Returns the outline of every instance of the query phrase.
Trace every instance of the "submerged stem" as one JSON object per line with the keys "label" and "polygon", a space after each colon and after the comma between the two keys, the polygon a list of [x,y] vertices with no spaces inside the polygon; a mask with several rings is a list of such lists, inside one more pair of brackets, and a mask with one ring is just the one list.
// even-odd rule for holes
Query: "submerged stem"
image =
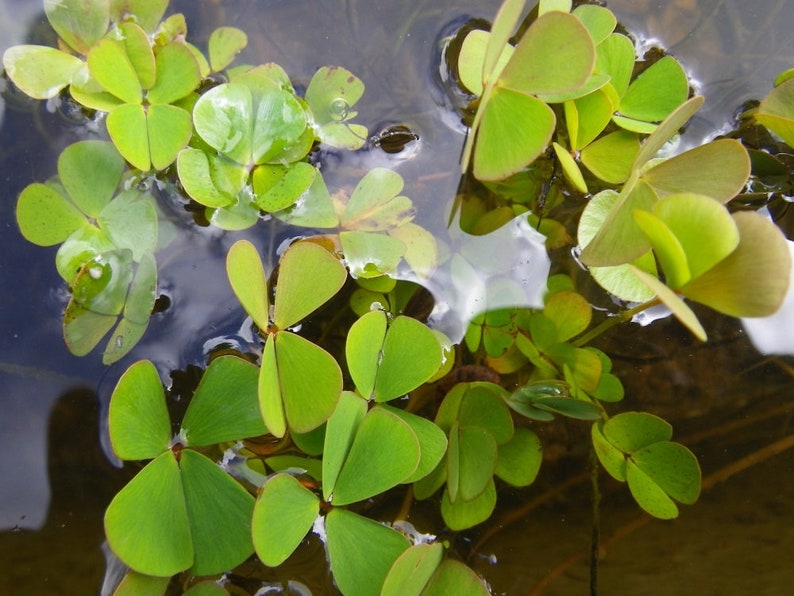
{"label": "submerged stem", "polygon": [[585,345],[615,325],[631,320],[636,315],[654,306],[661,304],[661,302],[658,298],[654,298],[630,309],[620,312],[613,316],[606,319],[588,332],[571,342],[572,346],[579,347]]}

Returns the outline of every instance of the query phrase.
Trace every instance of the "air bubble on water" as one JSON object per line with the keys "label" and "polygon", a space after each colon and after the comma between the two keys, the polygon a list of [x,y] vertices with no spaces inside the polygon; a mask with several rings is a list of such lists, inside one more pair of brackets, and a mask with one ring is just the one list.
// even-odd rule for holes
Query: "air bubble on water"
{"label": "air bubble on water", "polygon": [[350,110],[350,104],[342,97],[333,99],[330,105],[330,111],[333,118],[338,120],[342,120],[346,119],[349,114]]}

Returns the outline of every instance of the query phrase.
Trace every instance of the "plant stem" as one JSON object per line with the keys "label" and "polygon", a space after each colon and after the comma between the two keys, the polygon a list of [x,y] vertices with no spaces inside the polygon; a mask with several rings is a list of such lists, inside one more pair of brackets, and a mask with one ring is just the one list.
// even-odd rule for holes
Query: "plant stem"
{"label": "plant stem", "polygon": [[591,484],[592,514],[591,548],[590,555],[590,592],[591,596],[597,596],[598,588],[598,572],[600,541],[600,507],[601,495],[599,487],[598,479],[600,468],[595,449],[591,447],[590,452],[590,460],[591,472],[590,476]]}
{"label": "plant stem", "polygon": [[661,304],[661,302],[657,297],[627,310],[622,311],[613,316],[606,319],[588,332],[570,343],[577,348],[585,345],[615,325],[631,320],[636,315],[654,306]]}

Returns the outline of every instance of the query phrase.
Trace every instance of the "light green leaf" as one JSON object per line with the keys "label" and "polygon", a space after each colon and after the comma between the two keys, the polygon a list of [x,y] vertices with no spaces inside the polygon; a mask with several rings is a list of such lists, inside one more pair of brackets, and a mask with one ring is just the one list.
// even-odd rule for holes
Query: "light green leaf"
{"label": "light green leaf", "polygon": [[641,508],[653,516],[660,519],[675,519],[678,515],[678,507],[657,483],[652,479],[638,466],[633,461],[628,460],[626,474],[628,485],[632,495]]}
{"label": "light green leaf", "polygon": [[608,9],[604,7],[595,5],[580,5],[571,13],[575,16],[580,19],[587,29],[591,36],[596,46],[600,44],[610,36],[613,32],[617,23],[615,15]]}
{"label": "light green leaf", "polygon": [[665,119],[644,142],[635,159],[632,169],[637,171],[659,152],[658,151],[683,127],[702,105],[704,101],[703,96],[693,96],[675,109]]}
{"label": "light green leaf", "polygon": [[125,167],[124,160],[116,149],[111,143],[99,141],[81,141],[68,146],[63,150],[58,159],[58,172],[60,180],[69,196],[82,211],[91,218],[96,218],[102,210],[111,200],[121,180]]}
{"label": "light green leaf", "polygon": [[687,297],[728,315],[736,317],[750,317],[767,316],[776,312],[785,299],[788,289],[792,264],[787,242],[779,229],[768,219],[756,213],[740,212],[732,215],[739,232],[739,244],[733,252],[720,262],[682,288],[681,292]]}
{"label": "light green leaf", "polygon": [[97,0],[87,3],[83,0],[43,0],[44,10],[48,20],[53,28],[66,43],[77,52],[81,54],[86,54],[90,48],[104,36],[108,29],[109,23],[109,0]]}
{"label": "light green leaf", "polygon": [[604,129],[610,121],[613,110],[613,104],[606,92],[600,89],[579,98],[566,102],[564,106],[571,147],[575,150],[580,150],[590,144]]}
{"label": "light green leaf", "polygon": [[452,559],[446,559],[439,567],[423,592],[423,596],[445,596],[449,594],[465,594],[469,596],[488,596],[491,592],[485,582],[470,568],[459,561]]}
{"label": "light green leaf", "polygon": [[339,506],[361,501],[386,491],[401,483],[406,482],[414,473],[420,461],[420,446],[417,436],[409,425],[393,413],[381,408],[374,408],[368,412],[358,426],[352,445],[335,484],[332,497],[332,504]]}
{"label": "light green leaf", "polygon": [[236,198],[246,183],[248,172],[246,168],[220,155],[212,156],[198,149],[188,147],[179,152],[177,159],[177,169],[180,181],[188,195],[200,204],[213,208],[221,208],[229,206],[236,202]]}
{"label": "light green leaf", "polygon": [[455,503],[459,501],[472,501],[482,494],[492,481],[492,477],[496,468],[497,452],[497,444],[492,434],[480,427],[462,427],[455,423],[450,431],[447,462],[447,492],[450,503]]}
{"label": "light green leaf", "polygon": [[650,122],[660,122],[666,118],[687,99],[689,88],[689,83],[685,72],[678,61],[671,56],[664,56],[644,71],[631,83],[622,99],[619,109],[620,115],[630,118]]}
{"label": "light green leaf", "polygon": [[[494,19],[484,55],[478,62],[482,65],[477,77],[482,84],[494,80],[501,72],[507,59],[512,55],[513,48],[507,43],[513,34],[525,9],[526,0],[505,0],[501,5]],[[482,88],[478,93],[474,88],[468,88],[477,95],[482,94]]]}
{"label": "light green leaf", "polygon": [[493,512],[496,502],[496,491],[494,482],[491,480],[484,491],[474,500],[466,501],[459,499],[453,504],[450,500],[448,490],[444,491],[441,503],[441,512],[445,523],[452,531],[458,531],[470,528],[488,519]]}
{"label": "light green leaf", "polygon": [[113,596],[164,596],[171,577],[157,577],[145,575],[130,570],[118,585],[113,593]]}
{"label": "light green leaf", "polygon": [[631,174],[632,165],[640,148],[639,139],[637,134],[624,130],[618,130],[596,140],[581,150],[581,161],[594,175],[608,183],[617,184],[625,182]]}
{"label": "light green leaf", "polygon": [[375,382],[382,357],[383,342],[385,338],[387,329],[387,317],[383,311],[377,310],[368,312],[359,318],[349,329],[346,342],[345,352],[348,369],[358,392],[367,400],[374,398]]}
{"label": "light green leaf", "polygon": [[517,428],[511,440],[498,446],[497,464],[494,474],[512,486],[527,486],[534,481],[539,471],[542,461],[542,447],[538,436],[527,428]]}
{"label": "light green leaf", "polygon": [[593,447],[600,462],[604,468],[612,477],[621,482],[626,482],[626,470],[627,466],[625,454],[608,440],[603,433],[603,422],[595,422],[591,428],[591,438]]}
{"label": "light green leaf", "polygon": [[133,22],[126,22],[118,25],[118,38],[121,42],[143,89],[149,89],[155,84],[157,73],[155,58],[150,41],[145,31],[137,24]]}
{"label": "light green leaf", "polygon": [[213,88],[201,95],[193,109],[193,120],[196,131],[206,143],[235,162],[246,166],[252,159],[253,113],[254,107],[252,93],[245,85],[238,83],[228,83]]}
{"label": "light green leaf", "polygon": [[595,60],[595,48],[592,39],[581,21],[572,15],[554,11],[542,15],[532,24],[519,42],[512,57],[499,76],[499,86],[521,93],[537,95],[556,94],[573,91],[584,85],[592,73]]}
{"label": "light green leaf", "polygon": [[76,231],[88,223],[83,213],[70,201],[57,190],[51,186],[39,183],[34,183],[27,186],[19,196],[16,208],[16,217],[21,233],[28,241],[41,246],[52,246],[63,242]]}
{"label": "light green leaf", "polygon": [[371,170],[361,179],[353,191],[340,218],[341,226],[348,230],[369,231],[378,231],[398,227],[412,219],[414,215],[414,209],[411,200],[407,197],[398,195],[403,187],[403,179],[398,173],[390,169],[377,167]]}
{"label": "light green leaf", "polygon": [[697,459],[690,450],[680,444],[667,441],[662,441],[648,446],[632,454],[630,460],[639,468],[669,496],[679,502],[690,505],[695,503],[699,497],[701,480],[701,472]]}
{"label": "light green leaf", "polygon": [[351,109],[360,99],[364,91],[364,83],[349,71],[339,66],[323,66],[314,74],[305,93],[305,99],[313,115],[317,135],[321,141],[332,146],[354,150],[363,146],[367,138],[367,130],[364,126],[348,123],[358,113]]}
{"label": "light green leaf", "polygon": [[[287,332],[280,332],[274,336],[275,356],[285,413],[289,429],[299,433],[307,433],[324,423],[333,413],[342,391],[342,373],[334,358],[326,351],[300,336]],[[311,375],[306,373],[311,370]]]}
{"label": "light green leaf", "polygon": [[107,116],[106,125],[111,138],[122,156],[132,165],[142,171],[147,172],[151,167],[151,160],[149,144],[147,116],[144,107],[139,104],[128,103],[113,109]]}
{"label": "light green leaf", "polygon": [[[536,98],[521,92],[496,86],[480,109],[484,110],[478,129],[470,131],[470,135],[476,135],[474,155],[474,175],[480,180],[501,180],[521,170],[537,158],[546,148],[551,140],[556,122],[555,114],[548,105]],[[520,123],[516,120],[516,114],[522,114],[522,119]]]}
{"label": "light green leaf", "polygon": [[352,276],[360,278],[373,278],[388,274],[396,268],[406,251],[406,246],[398,239],[382,233],[354,231],[344,231],[339,234],[340,241],[348,268]]}
{"label": "light green leaf", "polygon": [[485,61],[487,48],[500,42],[491,42],[493,33],[478,29],[475,29],[467,34],[463,41],[458,58],[457,70],[460,83],[473,94],[478,96],[482,94],[484,89],[483,82],[485,78],[497,76],[508,62],[514,50],[513,46],[506,43],[506,37],[502,42],[503,47],[501,54],[497,55],[497,60],[490,68],[490,73],[485,73]]}
{"label": "light green leaf", "polygon": [[604,437],[613,445],[626,454],[631,454],[652,444],[670,440],[672,436],[672,427],[669,423],[655,415],[643,412],[624,412],[614,416],[604,423],[602,429]]}
{"label": "light green leaf", "polygon": [[163,386],[156,368],[150,361],[142,360],[129,367],[119,380],[112,394],[109,409],[108,421],[110,437],[114,452],[121,460],[142,460],[154,458],[168,448],[172,435],[169,415],[167,411]]}
{"label": "light green leaf", "polygon": [[790,78],[780,83],[762,100],[754,117],[759,122],[783,139],[790,147],[794,147],[794,78]]}
{"label": "light green leaf", "polygon": [[226,68],[234,59],[241,50],[246,47],[248,40],[247,35],[240,29],[233,27],[219,27],[211,33],[208,43],[210,65],[212,72],[217,72]]}
{"label": "light green leaf", "polygon": [[312,228],[334,228],[340,223],[335,210],[333,202],[325,184],[322,174],[318,171],[312,183],[304,195],[300,197],[298,201],[283,211],[276,212],[274,216],[280,220],[293,225]]}
{"label": "light green leaf", "polygon": [[194,552],[179,465],[171,451],[165,451],[140,471],[113,499],[106,510],[104,520],[106,538],[111,549],[127,566],[143,574],[162,577],[171,576],[190,567],[194,560]]}
{"label": "light green leaf", "polygon": [[194,561],[189,573],[196,575],[211,575],[234,569],[254,552],[251,535],[251,521],[255,499],[237,482],[207,457],[189,449],[181,451],[180,468],[194,554]]}
{"label": "light green leaf", "polygon": [[[443,557],[444,547],[439,543],[428,544],[424,543],[415,545],[402,553],[392,566],[385,580],[379,596],[419,596],[424,593],[425,587],[441,563]],[[453,593],[468,593],[466,592],[446,592],[446,594]]]}
{"label": "light green leaf", "polygon": [[687,260],[687,256],[683,248],[673,232],[662,220],[652,213],[644,210],[634,210],[634,220],[648,238],[664,273],[666,283],[670,288],[677,289],[689,281],[692,277]]}
{"label": "light green leaf", "polygon": [[107,204],[97,216],[98,224],[112,242],[118,247],[130,250],[134,261],[139,261],[147,254],[153,254],[157,248],[158,232],[158,218],[156,208],[151,196],[136,190],[130,189],[123,192]]}
{"label": "light green leaf", "polygon": [[396,560],[410,545],[408,539],[397,531],[372,520],[358,515],[342,508],[333,508],[325,518],[328,555],[335,583],[345,596],[378,596],[389,570]]}
{"label": "light green leaf", "polygon": [[282,564],[295,550],[311,528],[319,513],[320,503],[316,495],[304,487],[292,476],[285,474],[277,474],[269,479],[262,488],[254,508],[252,523],[253,544],[260,559],[267,566],[276,567]]}
{"label": "light green leaf", "polygon": [[559,291],[547,297],[544,307],[544,314],[553,321],[557,328],[557,341],[564,342],[586,330],[590,323],[592,316],[592,310],[590,304],[582,295],[572,291]]}
{"label": "light green leaf", "polygon": [[192,135],[193,127],[190,113],[183,109],[172,105],[151,105],[147,113],[147,132],[149,149],[152,167],[156,170],[164,170],[173,163],[179,153],[188,143]]}
{"label": "light green leaf", "polygon": [[261,416],[257,394],[258,367],[241,358],[233,356],[221,356],[212,361],[204,373],[185,414],[181,427],[181,434],[189,446],[203,446],[262,435],[267,433]]}
{"label": "light green leaf", "polygon": [[110,14],[111,20],[118,23],[129,17],[131,15],[135,15],[135,22],[141,26],[146,32],[151,32],[156,28],[163,16],[168,5],[168,0],[110,0]]}
{"label": "light green leaf", "polygon": [[276,356],[274,334],[268,334],[261,361],[258,383],[258,391],[260,410],[265,424],[269,432],[275,436],[280,438],[285,435],[287,427],[281,384]]}
{"label": "light green leaf", "polygon": [[63,88],[70,84],[73,77],[83,66],[83,62],[76,57],[51,47],[32,45],[17,45],[6,50],[3,55],[3,65],[8,76],[17,87],[32,98],[41,100],[50,99],[57,96]]}
{"label": "light green leaf", "polygon": [[201,77],[198,64],[192,52],[183,43],[172,42],[159,49],[156,58],[156,82],[147,95],[148,101],[152,104],[170,104],[185,97],[197,88],[201,81]]}
{"label": "light green leaf", "polygon": [[564,175],[569,185],[575,190],[586,195],[588,191],[586,183],[576,162],[570,153],[564,147],[553,141],[553,147],[558,160],[563,170]]}
{"label": "light green leaf", "polygon": [[696,315],[686,303],[681,299],[677,293],[672,290],[657,278],[631,265],[629,267],[634,275],[652,291],[653,291],[659,300],[667,306],[681,323],[685,326],[701,341],[706,341],[707,335]]}
{"label": "light green leaf", "polygon": [[613,33],[596,46],[596,55],[595,70],[610,77],[610,84],[613,88],[618,98],[623,97],[629,85],[635,62],[635,52],[633,43],[628,37],[622,34]]}
{"label": "light green leaf", "polygon": [[91,75],[102,88],[126,103],[139,105],[142,101],[142,88],[136,71],[130,59],[122,42],[111,38],[104,38],[93,46],[87,57],[87,62]]}
{"label": "light green leaf", "polygon": [[379,406],[397,416],[409,425],[416,435],[420,446],[420,460],[415,472],[402,483],[408,483],[415,482],[431,473],[441,461],[446,452],[447,440],[445,433],[436,425],[424,418],[387,405]]}
{"label": "light green leaf", "polygon": [[294,325],[331,299],[343,286],[347,276],[346,269],[336,257],[320,245],[309,242],[296,242],[289,247],[281,257],[275,293],[274,323],[278,329],[286,329]]}
{"label": "light green leaf", "polygon": [[269,212],[281,211],[288,208],[305,193],[309,190],[319,173],[317,168],[306,162],[298,162],[285,166],[276,164],[256,166],[253,173],[253,188],[257,206],[264,211]]}
{"label": "light green leaf", "polygon": [[257,249],[253,244],[246,240],[238,240],[228,251],[226,261],[227,274],[233,290],[244,309],[262,331],[267,331],[269,324],[269,302],[265,271]]}
{"label": "light green leaf", "polygon": [[343,391],[336,408],[327,423],[324,444],[322,450],[323,454],[322,465],[322,477],[323,499],[327,501],[331,498],[340,472],[348,455],[359,426],[367,412],[367,401],[351,391]]}

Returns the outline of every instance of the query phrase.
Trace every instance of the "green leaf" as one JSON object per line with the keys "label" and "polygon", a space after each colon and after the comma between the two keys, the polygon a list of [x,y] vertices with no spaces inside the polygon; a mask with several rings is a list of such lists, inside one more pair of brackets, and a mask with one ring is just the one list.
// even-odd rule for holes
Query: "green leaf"
{"label": "green leaf", "polygon": [[359,393],[368,400],[374,397],[375,383],[382,357],[382,349],[387,329],[387,317],[383,311],[376,310],[368,312],[359,318],[349,329],[346,341],[345,354],[350,375]]}
{"label": "green leaf", "polygon": [[294,325],[331,299],[343,286],[347,276],[346,269],[337,258],[320,245],[309,242],[296,242],[289,247],[282,256],[280,261],[278,279],[275,292],[274,323],[278,329],[286,329]]}
{"label": "green leaf", "polygon": [[689,84],[686,74],[679,62],[671,56],[664,56],[645,70],[631,83],[622,99],[619,109],[621,116],[648,122],[659,122],[666,118],[687,99]]}
{"label": "green leaf", "polygon": [[319,513],[320,502],[316,495],[301,485],[294,477],[287,474],[277,474],[269,479],[262,488],[256,502],[253,513],[252,524],[253,543],[260,560],[267,566],[276,567],[282,564],[295,550],[311,528]]}
{"label": "green leaf", "polygon": [[149,143],[147,115],[143,106],[139,104],[128,103],[113,109],[107,116],[106,125],[111,138],[121,155],[132,165],[142,171],[148,171],[151,167],[151,157]]}
{"label": "green leaf", "polygon": [[146,32],[151,32],[155,29],[162,19],[168,4],[168,0],[110,0],[110,14],[111,20],[118,23],[133,15],[136,23],[140,25]]}
{"label": "green leaf", "polygon": [[450,431],[447,462],[447,492],[450,503],[455,503],[460,500],[471,501],[481,495],[492,481],[492,477],[496,468],[497,452],[497,444],[493,436],[486,429],[479,427],[461,427],[456,423]]}
{"label": "green leaf", "polygon": [[257,397],[258,367],[241,358],[233,356],[221,356],[212,361],[204,373],[185,414],[181,427],[187,446],[202,446],[266,434]]}
{"label": "green leaf", "polygon": [[452,531],[458,531],[470,528],[488,519],[493,512],[496,502],[496,491],[494,482],[491,480],[484,491],[476,498],[470,501],[464,501],[460,499],[453,503],[450,500],[448,490],[444,491],[441,503],[441,512],[445,523]]}
{"label": "green leaf", "polygon": [[163,386],[155,366],[149,361],[143,360],[135,363],[121,376],[112,394],[109,408],[108,421],[110,437],[114,452],[121,460],[142,460],[154,458],[168,448],[172,433],[169,415],[167,411]]}
{"label": "green leaf", "polygon": [[635,210],[634,217],[636,223],[648,238],[654,250],[656,256],[665,274],[665,281],[673,289],[679,288],[691,279],[691,275],[684,250],[674,233],[670,229],[662,220],[652,213],[641,210]]}
{"label": "green leaf", "polygon": [[573,91],[585,84],[592,72],[595,59],[595,47],[592,39],[581,21],[572,15],[555,11],[544,14],[534,21],[519,42],[512,57],[499,76],[499,84],[508,89],[518,92],[535,95],[556,94]]}
{"label": "green leaf", "polygon": [[578,335],[587,329],[592,317],[592,309],[588,301],[581,295],[572,291],[561,291],[548,296],[545,302],[543,314],[553,321],[557,329],[557,341],[564,342]]}
{"label": "green leaf", "polygon": [[783,139],[790,147],[794,147],[794,78],[789,78],[776,86],[761,102],[754,116],[756,120]]}
{"label": "green leaf", "polygon": [[542,461],[542,446],[537,435],[529,429],[518,427],[510,441],[498,446],[497,465],[494,474],[512,486],[528,486],[534,481],[540,469]]}
{"label": "green leaf", "polygon": [[506,392],[496,384],[476,382],[465,386],[465,394],[460,402],[456,416],[461,426],[479,427],[487,430],[498,444],[504,444],[512,438],[514,429],[511,416],[503,400]]}
{"label": "green leaf", "polygon": [[563,147],[557,143],[553,141],[553,147],[558,160],[568,183],[572,188],[581,193],[586,194],[588,191],[586,183],[578,166],[572,155]]}
{"label": "green leaf", "polygon": [[43,4],[45,13],[50,24],[58,34],[72,49],[81,54],[86,54],[90,48],[104,36],[108,29],[109,23],[109,0],[97,0],[87,3],[82,0],[44,0]]}
{"label": "green leaf", "polygon": [[575,16],[580,19],[587,29],[591,36],[596,46],[600,44],[610,36],[613,32],[617,23],[615,15],[608,9],[604,7],[595,5],[580,5],[571,13]]}
{"label": "green leaf", "polygon": [[643,412],[624,412],[609,419],[603,426],[603,435],[610,443],[625,453],[631,454],[652,444],[670,440],[672,436],[672,428],[670,424],[657,416]]}
{"label": "green leaf", "polygon": [[420,446],[420,461],[414,473],[402,482],[407,483],[415,482],[431,473],[441,461],[446,452],[447,440],[445,433],[436,425],[424,418],[387,405],[379,406],[395,415],[408,424],[416,435]]}
{"label": "green leaf", "polygon": [[240,29],[233,27],[219,27],[211,33],[208,43],[210,65],[212,72],[217,72],[222,70],[229,66],[239,52],[246,47],[248,40],[247,35]]}
{"label": "green leaf", "polygon": [[700,341],[706,341],[707,335],[696,315],[686,303],[680,298],[678,294],[669,288],[656,277],[642,271],[630,264],[631,272],[653,292],[661,302],[671,310],[678,320],[692,332]]}
{"label": "green leaf", "polygon": [[629,85],[635,62],[635,50],[632,41],[624,34],[613,33],[596,46],[596,55],[595,70],[610,77],[610,83],[618,98],[623,98]]}
{"label": "green leaf", "polygon": [[3,55],[3,65],[8,76],[17,87],[30,97],[41,100],[54,98],[67,86],[78,71],[82,68],[84,63],[76,57],[51,47],[32,45],[17,45],[6,50]]}
{"label": "green leaf", "polygon": [[126,103],[140,105],[143,99],[141,82],[122,42],[111,38],[104,38],[93,46],[87,57],[87,62],[91,75],[103,89]]}
{"label": "green leaf", "polygon": [[733,252],[713,267],[681,288],[681,292],[690,299],[706,305],[720,312],[736,317],[768,316],[778,310],[786,297],[791,271],[791,255],[785,238],[771,221],[757,213],[740,212],[732,215],[739,232],[739,244]]}
{"label": "green leaf", "polygon": [[664,121],[650,134],[643,144],[635,159],[632,169],[638,171],[646,163],[678,132],[703,104],[704,100],[703,96],[694,96],[687,100],[666,117]]}
{"label": "green leaf", "polygon": [[287,166],[277,165],[261,165],[255,168],[253,174],[253,187],[257,206],[265,212],[274,212],[286,209],[292,205],[310,188],[318,174],[318,169],[306,162],[298,162]]}
{"label": "green leaf", "polygon": [[368,231],[379,231],[401,226],[411,220],[414,215],[414,209],[411,200],[407,197],[398,195],[403,187],[403,178],[396,172],[389,169],[377,167],[369,171],[359,182],[353,191],[340,218],[341,227],[349,230]]}
{"label": "green leaf", "polygon": [[406,482],[414,473],[420,461],[420,445],[416,435],[409,425],[393,413],[381,408],[373,408],[363,419],[358,426],[354,439],[347,457],[337,479],[333,492],[332,503],[338,506],[364,500],[388,490],[401,483]]}
{"label": "green leaf", "polygon": [[[521,170],[537,158],[548,146],[556,124],[556,118],[551,108],[539,99],[518,91],[497,86],[486,100],[479,128],[471,130],[470,135],[476,135],[476,145],[474,153],[474,175],[480,180],[501,180]],[[521,121],[517,121],[516,114],[522,114]]]}
{"label": "green leaf", "polygon": [[134,571],[129,571],[118,585],[113,593],[113,596],[164,596],[171,577],[157,577],[141,574]]}
{"label": "green leaf", "polygon": [[252,243],[246,240],[238,240],[228,251],[226,261],[227,276],[235,294],[245,310],[261,330],[267,331],[269,323],[269,308],[268,293],[264,268],[258,252]]}
{"label": "green leaf", "polygon": [[251,535],[251,521],[255,499],[238,483],[207,457],[189,449],[181,451],[180,465],[184,494],[195,558],[189,573],[193,575],[211,575],[234,569],[254,552]]}
{"label": "green leaf", "polygon": [[324,66],[317,70],[306,89],[305,100],[311,109],[318,138],[323,142],[332,146],[354,150],[363,146],[367,138],[367,130],[364,126],[348,123],[358,114],[351,109],[360,99],[364,91],[364,83],[349,71],[339,66]]}
{"label": "green leaf", "polygon": [[336,408],[327,423],[324,444],[322,450],[323,454],[322,465],[322,477],[323,499],[327,501],[331,498],[340,472],[348,455],[359,426],[367,412],[367,401],[353,392],[343,391]]}
{"label": "green leaf", "polygon": [[[342,374],[334,358],[323,349],[300,336],[287,332],[277,333],[273,340],[285,415],[290,429],[299,433],[306,433],[318,427],[331,416],[342,392]],[[311,370],[311,375],[306,374]]]}
{"label": "green leaf", "polygon": [[727,202],[741,192],[745,185],[751,169],[750,159],[743,145],[739,141],[731,139],[720,139],[692,149],[666,160],[643,172],[642,178],[655,189],[660,198],[665,198],[668,194],[689,193],[706,195],[722,203]]}
{"label": "green leaf", "polygon": [[279,438],[285,435],[287,427],[282,390],[275,350],[275,334],[268,334],[261,361],[260,372],[258,380],[258,394],[261,413],[265,424],[269,432]]}
{"label": "green leaf", "polygon": [[678,508],[671,498],[666,494],[662,488],[630,459],[627,463],[626,476],[628,485],[632,495],[641,508],[655,517],[661,519],[672,519],[678,517]]}
{"label": "green leaf", "polygon": [[630,177],[632,165],[640,148],[638,134],[624,130],[619,130],[602,137],[585,147],[581,152],[581,161],[594,175],[608,183],[617,184],[625,182]]}
{"label": "green leaf", "polygon": [[611,118],[613,110],[613,104],[606,92],[600,89],[574,100],[565,102],[566,123],[568,128],[571,146],[575,150],[580,150],[590,144],[605,129]]}
{"label": "green leaf", "polygon": [[374,521],[341,508],[333,508],[325,518],[328,555],[335,583],[343,594],[350,596],[377,596],[391,567],[397,559],[410,545],[408,539],[397,531]]}
{"label": "green leaf", "polygon": [[193,109],[193,120],[196,131],[206,143],[235,162],[245,165],[252,161],[253,126],[252,122],[254,111],[252,92],[245,85],[238,83],[228,83],[213,88],[201,95]]}
{"label": "green leaf", "polygon": [[16,208],[16,217],[21,233],[28,241],[41,246],[52,246],[63,242],[71,235],[80,228],[87,225],[87,221],[83,213],[70,201],[57,190],[51,186],[39,183],[34,183],[27,186],[19,196]]}
{"label": "green leaf", "polygon": [[603,422],[595,422],[591,428],[591,438],[593,447],[600,462],[604,468],[612,477],[621,482],[626,482],[627,462],[625,454],[608,440],[603,433]]}
{"label": "green leaf", "polygon": [[239,194],[247,183],[248,169],[220,155],[211,155],[198,149],[188,147],[179,152],[177,159],[177,168],[180,181],[186,192],[197,202],[205,206],[213,208],[221,208],[233,206],[237,202]]}
{"label": "green leaf", "polygon": [[425,587],[441,563],[443,557],[444,547],[439,543],[428,544],[424,543],[415,545],[403,552],[394,563],[385,579],[380,596],[419,596],[424,593]]}
{"label": "green leaf", "polygon": [[151,105],[147,113],[147,131],[149,150],[152,167],[156,170],[164,170],[176,160],[178,154],[189,143],[193,129],[190,113],[183,109],[172,105]]}
{"label": "green leaf", "polygon": [[[495,16],[484,55],[480,61],[481,65],[481,71],[478,78],[483,84],[495,79],[501,72],[508,57],[512,55],[513,49],[508,43],[518,24],[526,5],[526,0],[505,0],[501,5]],[[478,92],[470,87],[476,95],[480,95],[482,91]]]}
{"label": "green leaf", "polygon": [[190,567],[194,560],[194,552],[179,465],[171,451],[165,451],[140,471],[113,499],[106,510],[104,520],[106,538],[111,549],[127,566],[143,574],[162,577],[171,576]]}
{"label": "green leaf", "polygon": [[63,150],[58,159],[58,175],[69,196],[84,214],[95,219],[111,200],[121,180],[125,167],[124,160],[111,143],[99,141],[81,141],[68,146]]}
{"label": "green leaf", "polygon": [[444,596],[450,594],[465,594],[469,596],[486,596],[491,593],[484,581],[471,569],[459,561],[452,559],[446,559],[439,567],[423,592],[423,596]]}
{"label": "green leaf", "polygon": [[[496,54],[497,60],[486,67],[485,59],[488,48],[500,43],[497,39],[492,42],[493,28],[491,33],[477,28],[468,33],[464,39],[458,57],[458,63],[457,68],[459,81],[468,91],[477,96],[481,95],[484,90],[484,78],[491,78],[502,70],[509,60],[514,50],[513,46],[507,44],[507,38],[501,41],[502,49],[500,54]],[[485,72],[486,68],[490,72]]]}
{"label": "green leaf", "polygon": [[122,44],[143,89],[149,89],[155,84],[157,73],[155,58],[150,41],[145,31],[137,24],[133,22],[126,22],[118,25],[118,39]]}
{"label": "green leaf", "polygon": [[201,81],[201,77],[198,64],[192,52],[183,43],[172,42],[159,49],[156,58],[156,82],[147,95],[148,101],[152,104],[170,104],[185,97],[197,88]]}
{"label": "green leaf", "polygon": [[322,175],[318,172],[310,186],[298,202],[285,209],[274,214],[276,218],[286,223],[298,226],[314,228],[335,228],[339,223],[339,219],[336,213],[333,202],[326,186]]}
{"label": "green leaf", "polygon": [[158,235],[158,218],[155,205],[150,195],[132,189],[124,191],[104,207],[97,217],[97,222],[108,237],[117,247],[130,250],[133,260],[140,261],[145,255],[154,253],[157,247]]}
{"label": "green leaf", "polygon": [[382,233],[354,231],[342,231],[339,236],[347,267],[352,276],[360,278],[370,278],[379,277],[391,273],[398,265],[406,251],[406,245],[398,239]]}
{"label": "green leaf", "polygon": [[700,494],[701,472],[697,459],[690,450],[680,444],[667,441],[662,441],[648,446],[632,454],[630,460],[635,464],[669,496],[679,502],[690,505],[696,502]]}

